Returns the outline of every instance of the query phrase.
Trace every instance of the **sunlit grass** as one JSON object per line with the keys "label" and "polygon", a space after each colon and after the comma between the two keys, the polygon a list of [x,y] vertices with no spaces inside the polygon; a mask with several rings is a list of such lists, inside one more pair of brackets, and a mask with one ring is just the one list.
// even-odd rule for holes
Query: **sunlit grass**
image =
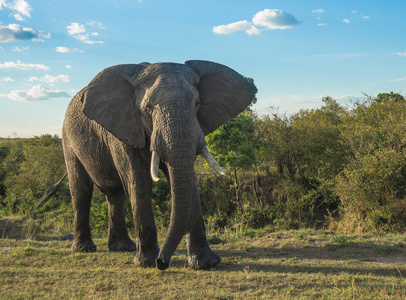
{"label": "sunlit grass", "polygon": [[354,236],[339,235],[326,231],[307,230],[274,232],[269,228],[256,231],[228,231],[209,234],[209,239],[216,242],[212,247],[222,258],[222,262],[216,267],[207,271],[194,271],[187,267],[186,250],[183,243],[174,256],[170,269],[164,271],[136,268],[133,264],[133,253],[113,253],[108,251],[107,239],[95,239],[98,249],[97,253],[71,253],[69,241],[0,239],[0,298],[99,299],[132,299],[136,298],[145,299],[163,298],[168,299],[197,299],[284,298],[378,299],[387,298],[401,299],[406,297],[406,246],[406,239],[403,235],[389,234],[391,235],[373,234]]}

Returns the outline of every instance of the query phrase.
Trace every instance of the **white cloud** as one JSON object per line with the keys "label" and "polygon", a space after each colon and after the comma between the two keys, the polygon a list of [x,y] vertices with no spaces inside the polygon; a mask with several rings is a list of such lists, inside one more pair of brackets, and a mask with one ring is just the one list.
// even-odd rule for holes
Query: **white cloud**
{"label": "white cloud", "polygon": [[406,81],[406,77],[400,77],[402,78],[391,79],[393,80],[388,80],[388,82],[401,82]]}
{"label": "white cloud", "polygon": [[220,26],[213,27],[213,32],[219,34],[228,34],[240,31],[244,31],[250,35],[255,34],[260,34],[260,30],[258,29],[249,22],[245,20],[224,25],[220,25]]}
{"label": "white cloud", "polygon": [[257,35],[261,34],[261,30],[257,28],[254,26],[252,26],[251,29],[247,30],[246,31],[247,34],[252,35]]}
{"label": "white cloud", "polygon": [[17,52],[21,52],[29,50],[29,47],[24,47],[22,46],[20,47],[17,46],[13,48],[12,51]]}
{"label": "white cloud", "polygon": [[71,69],[72,67],[72,66],[68,64],[68,65],[65,66],[66,69]]}
{"label": "white cloud", "polygon": [[56,98],[62,98],[69,97],[69,94],[67,92],[55,89],[56,90],[52,90],[45,87],[41,85],[33,86],[33,87],[27,91],[23,90],[14,90],[7,94],[8,98],[15,101],[21,101],[25,102],[30,101],[44,100]]}
{"label": "white cloud", "polygon": [[15,80],[10,77],[3,77],[5,78],[0,78],[0,81],[5,82],[14,82]]}
{"label": "white cloud", "polygon": [[254,16],[253,20],[253,24],[259,26],[263,26],[273,30],[276,29],[289,29],[295,27],[301,23],[292,15],[281,10],[277,9],[266,9],[260,12],[259,12]]}
{"label": "white cloud", "polygon": [[406,56],[406,52],[401,52],[403,53],[399,52],[396,52],[397,55],[402,56]]}
{"label": "white cloud", "polygon": [[32,69],[41,70],[47,70],[50,68],[42,64],[29,64],[21,63],[20,61],[14,62],[9,61],[11,62],[6,62],[2,64],[0,64],[0,69],[10,69],[29,70],[34,70]]}
{"label": "white cloud", "polygon": [[363,96],[358,96],[348,95],[344,94],[339,96],[333,97],[334,99],[343,104],[347,104],[350,105],[354,103],[367,101],[366,100],[368,99],[368,96],[362,95]]}
{"label": "white cloud", "polygon": [[49,38],[51,34],[47,34],[41,31],[36,30],[32,28],[24,27],[18,24],[10,24],[6,26],[0,26],[0,43],[4,43],[22,41],[29,40],[36,41],[40,41],[44,38]]}
{"label": "white cloud", "polygon": [[[76,22],[72,22],[68,27],[67,25],[68,34],[76,39],[77,39],[87,44],[101,44],[105,43],[102,41],[98,41],[92,40],[91,41],[90,36],[98,36],[97,32],[90,33],[92,34],[87,33],[87,31],[85,25]],[[86,24],[87,25],[91,27],[95,27],[101,29],[105,29],[105,28],[101,22],[95,21],[91,21]]]}
{"label": "white cloud", "polygon": [[83,53],[83,51],[76,48],[70,48],[59,46],[56,49],[56,51],[62,53],[77,52]]}
{"label": "white cloud", "polygon": [[370,17],[368,16],[361,16],[362,19],[370,19]]}
{"label": "white cloud", "polygon": [[347,19],[343,19],[343,22],[348,24],[348,23],[352,22],[351,21]]}
{"label": "white cloud", "polygon": [[325,13],[324,9],[315,9],[317,10],[313,10],[312,13],[321,14],[321,13]]}
{"label": "white cloud", "polygon": [[24,0],[15,0],[12,5],[11,8],[16,11],[22,15],[27,17],[31,17],[30,12],[32,9],[28,2],[27,2]]}
{"label": "white cloud", "polygon": [[25,21],[25,18],[21,15],[17,13],[13,14],[10,15],[14,16],[14,18],[18,21],[23,22],[21,21]]}
{"label": "white cloud", "polygon": [[40,78],[36,77],[31,77],[27,80],[31,82],[37,81],[49,83],[53,84],[54,83],[60,82],[64,82],[68,83],[70,79],[71,78],[67,75],[62,74],[55,76],[49,75],[47,74]]}
{"label": "white cloud", "polygon": [[300,23],[293,15],[286,13],[281,10],[277,9],[266,9],[261,11],[256,14],[251,22],[245,20],[232,23],[213,27],[212,32],[219,34],[228,34],[236,32],[243,31],[250,35],[257,35],[261,33],[261,29],[258,28],[258,26],[265,27],[265,29],[288,29],[292,28]]}
{"label": "white cloud", "polygon": [[7,2],[4,0],[0,0],[0,10],[4,9],[2,8],[4,7],[9,9],[12,10],[11,16],[13,16],[16,20],[21,21],[25,21],[25,17],[26,17],[30,18],[31,16],[30,11],[31,13],[32,8],[28,2],[24,0],[15,0],[12,2]]}
{"label": "white cloud", "polygon": [[101,22],[92,20],[87,23],[86,24],[91,27],[96,28],[103,29],[103,30],[107,28],[103,25],[103,23]]}
{"label": "white cloud", "polygon": [[68,33],[69,35],[73,35],[80,34],[86,32],[84,25],[78,24],[80,23],[72,22],[71,25],[67,26]]}
{"label": "white cloud", "polygon": [[326,20],[319,16],[325,13],[325,10],[320,8],[320,9],[313,10],[312,13],[315,14],[320,15],[314,18],[321,23],[316,24],[318,25],[316,26],[322,27],[327,25],[327,24],[323,22]]}
{"label": "white cloud", "polygon": [[89,38],[89,34],[79,34],[81,35],[77,35],[73,37],[87,44],[104,44],[104,42],[102,41],[98,41],[90,40]]}

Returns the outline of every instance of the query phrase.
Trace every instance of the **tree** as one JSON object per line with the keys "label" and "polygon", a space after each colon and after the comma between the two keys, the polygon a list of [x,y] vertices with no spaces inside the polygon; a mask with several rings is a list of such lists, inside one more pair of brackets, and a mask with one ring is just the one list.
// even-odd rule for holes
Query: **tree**
{"label": "tree", "polygon": [[339,201],[332,191],[335,176],[341,171],[346,163],[346,150],[341,141],[340,132],[342,118],[348,113],[346,109],[330,97],[323,97],[323,106],[317,109],[304,109],[290,117],[275,114],[264,117],[260,123],[260,135],[265,145],[261,148],[261,162],[266,165],[266,171],[268,178],[272,178],[273,182],[271,189],[272,199],[268,200],[269,205],[274,206],[276,221],[286,227],[309,225],[313,222],[327,214],[327,209],[335,209]]}
{"label": "tree", "polygon": [[[65,172],[65,167],[61,139],[57,136],[44,135],[30,139],[23,140],[10,144],[10,152],[3,162],[3,169],[6,171],[4,183],[6,190],[6,196],[2,201],[8,213],[28,213],[43,194],[47,187],[55,183]],[[69,195],[67,191],[67,183],[59,193],[64,193]],[[56,205],[61,204],[57,201],[51,201]],[[69,199],[65,194],[64,198]]]}
{"label": "tree", "polygon": [[335,192],[339,196],[341,203],[340,220],[337,225],[344,231],[392,230],[404,226],[406,218],[406,185],[405,181],[406,171],[406,125],[404,121],[406,113],[406,100],[403,96],[396,93],[391,92],[378,94],[377,98],[370,98],[362,103],[356,103],[354,110],[343,119],[341,131],[342,140],[347,149],[349,163],[336,178]]}
{"label": "tree", "polygon": [[258,144],[255,135],[256,128],[251,112],[245,112],[230,120],[205,138],[209,149],[219,164],[232,170],[234,181],[234,185],[235,197],[240,210],[243,211],[243,207],[240,200],[239,193],[239,182],[237,174],[240,169],[247,169],[253,165],[256,159],[255,152]]}
{"label": "tree", "polygon": [[390,101],[397,102],[403,102],[405,101],[405,97],[404,96],[399,94],[400,93],[395,93],[392,91],[389,93],[379,93],[375,99],[373,99],[373,102],[377,103],[381,103]]}

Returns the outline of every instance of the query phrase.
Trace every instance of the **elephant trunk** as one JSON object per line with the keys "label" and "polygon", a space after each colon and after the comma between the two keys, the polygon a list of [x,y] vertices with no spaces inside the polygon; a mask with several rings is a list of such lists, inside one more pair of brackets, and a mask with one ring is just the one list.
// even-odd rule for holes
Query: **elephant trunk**
{"label": "elephant trunk", "polygon": [[191,166],[183,165],[182,166],[166,163],[168,170],[171,185],[172,203],[170,223],[169,229],[162,247],[156,261],[157,267],[158,269],[163,270],[169,267],[170,259],[187,230],[191,213],[191,201],[193,194],[193,182],[194,174],[193,163]]}
{"label": "elephant trunk", "polygon": [[151,149],[152,153],[151,162],[151,176],[154,181],[158,181],[158,169],[161,160],[165,162],[168,172],[171,187],[172,205],[170,223],[168,231],[163,245],[156,260],[156,264],[159,269],[163,270],[169,267],[170,259],[184,235],[186,234],[190,220],[192,199],[194,190],[194,177],[195,179],[194,166],[196,156],[200,149],[203,149],[202,154],[208,160],[210,165],[215,168],[217,172],[222,173],[221,169],[210,154],[205,146],[206,143],[203,134],[196,118],[195,111],[181,106],[172,105],[167,107],[163,106],[155,112],[154,118],[159,121],[152,132],[151,139]]}

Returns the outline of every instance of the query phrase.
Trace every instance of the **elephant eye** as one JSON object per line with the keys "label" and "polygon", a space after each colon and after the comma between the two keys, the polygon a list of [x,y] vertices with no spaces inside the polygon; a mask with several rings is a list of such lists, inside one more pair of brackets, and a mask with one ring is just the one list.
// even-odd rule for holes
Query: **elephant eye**
{"label": "elephant eye", "polygon": [[151,103],[149,103],[146,105],[146,109],[149,111],[152,111],[154,107]]}
{"label": "elephant eye", "polygon": [[200,100],[196,101],[196,103],[195,107],[198,108],[200,105],[200,101],[198,101]]}

